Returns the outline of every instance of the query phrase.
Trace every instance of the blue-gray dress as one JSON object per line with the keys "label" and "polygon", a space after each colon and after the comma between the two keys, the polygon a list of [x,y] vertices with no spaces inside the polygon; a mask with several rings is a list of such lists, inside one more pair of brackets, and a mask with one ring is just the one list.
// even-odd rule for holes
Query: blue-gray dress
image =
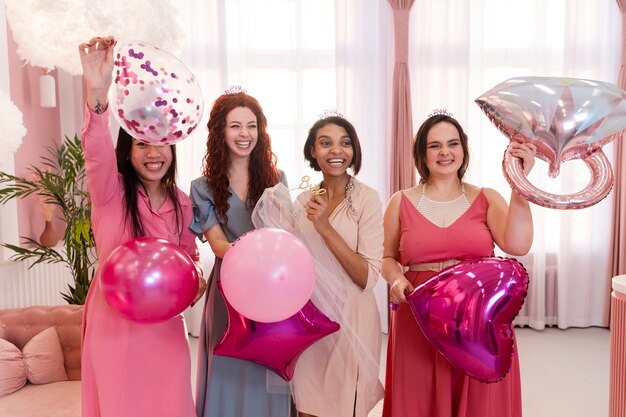
{"label": "blue-gray dress", "polygon": [[[269,393],[267,386],[267,368],[255,363],[234,358],[213,355],[213,350],[223,335],[227,324],[227,310],[223,299],[217,288],[222,259],[216,257],[215,264],[209,277],[198,348],[198,358],[196,396],[196,408],[198,417],[290,417],[290,395],[283,393]],[[230,243],[254,228],[251,220],[252,208],[247,208],[230,187],[229,208],[227,212],[228,225],[218,220],[214,204],[213,194],[205,177],[199,177],[192,182],[190,195],[193,201],[194,218],[190,227],[193,232],[200,236],[218,222]],[[280,181],[285,182],[282,171]]]}

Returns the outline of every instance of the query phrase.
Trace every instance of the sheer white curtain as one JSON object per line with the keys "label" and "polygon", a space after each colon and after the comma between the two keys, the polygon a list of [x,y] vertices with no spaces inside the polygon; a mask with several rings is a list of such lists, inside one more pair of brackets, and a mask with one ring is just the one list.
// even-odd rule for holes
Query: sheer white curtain
{"label": "sheer white curtain", "polygon": [[[501,162],[508,140],[496,130],[473,102],[479,95],[506,79],[517,76],[557,76],[593,79],[616,83],[619,66],[620,14],[614,0],[529,0],[525,1],[501,0],[473,0],[462,2],[451,0],[419,0],[412,9],[410,52],[414,117],[416,129],[434,108],[448,108],[467,130],[470,139],[471,159],[468,182],[497,189],[508,199],[511,191],[501,172]],[[608,264],[612,194],[604,200],[591,208],[574,211],[561,211],[532,206],[535,229],[535,240],[529,255],[520,259],[531,273],[531,283],[526,304],[516,323],[538,328],[553,324],[561,327],[608,326]],[[584,164],[575,161],[564,164],[560,176],[555,180],[548,179],[546,163],[538,162],[531,178],[536,185],[552,192],[567,193],[582,189],[590,177]],[[604,150],[611,159],[612,146]]]}
{"label": "sheer white curtain", "polygon": [[[178,145],[179,178],[182,189],[188,189],[190,181],[200,175],[202,159],[205,149],[207,116],[214,100],[230,85],[241,85],[260,102],[268,119],[268,128],[279,166],[286,174],[291,187],[298,187],[302,175],[309,175],[318,182],[321,175],[310,170],[303,160],[302,148],[309,128],[325,109],[336,109],[353,123],[359,135],[363,152],[363,163],[359,178],[379,191],[384,203],[387,195],[387,138],[389,133],[390,97],[393,45],[391,12],[386,2],[371,1],[366,8],[360,0],[191,0],[181,3],[181,20],[189,35],[181,58],[188,64],[204,88],[205,106],[202,128]],[[382,281],[378,290],[383,321],[386,328],[386,287]],[[188,313],[188,322],[192,335],[199,324],[199,307]],[[200,246],[206,269],[211,269],[213,258],[207,243]]]}

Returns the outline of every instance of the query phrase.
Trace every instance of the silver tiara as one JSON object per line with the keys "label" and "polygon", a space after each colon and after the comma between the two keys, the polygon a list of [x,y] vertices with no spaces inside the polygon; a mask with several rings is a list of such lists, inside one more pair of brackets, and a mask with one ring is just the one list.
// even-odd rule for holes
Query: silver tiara
{"label": "silver tiara", "polygon": [[246,91],[242,86],[238,85],[233,85],[235,86],[230,86],[223,92],[226,94],[230,94],[247,93],[247,89]]}
{"label": "silver tiara", "polygon": [[438,115],[442,115],[450,117],[453,117],[453,114],[448,112],[446,109],[442,108],[440,109],[434,109],[432,113],[428,116],[429,118]]}
{"label": "silver tiara", "polygon": [[344,118],[343,114],[339,113],[336,109],[326,109],[319,115],[319,119],[324,119],[330,117],[337,117]]}

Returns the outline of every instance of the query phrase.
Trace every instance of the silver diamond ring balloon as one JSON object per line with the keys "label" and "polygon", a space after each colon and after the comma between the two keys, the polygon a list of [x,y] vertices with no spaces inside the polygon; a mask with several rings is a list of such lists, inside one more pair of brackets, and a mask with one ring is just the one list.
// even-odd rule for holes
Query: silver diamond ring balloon
{"label": "silver diamond ring balloon", "polygon": [[173,55],[157,47],[141,41],[132,41],[118,44],[115,58],[114,81],[110,93],[110,101],[114,115],[122,127],[133,137],[147,143],[165,145],[177,142],[185,138],[197,127],[203,112],[203,99],[199,83],[193,74],[185,64]]}
{"label": "silver diamond ring balloon", "polygon": [[492,123],[512,141],[534,143],[537,147],[536,156],[549,163],[549,176],[553,178],[559,175],[561,163],[578,158],[586,164],[591,172],[591,178],[585,189],[571,194],[552,194],[535,187],[524,174],[520,160],[505,153],[503,164],[504,175],[512,188],[527,200],[541,206],[559,209],[579,209],[594,205],[608,195],[614,183],[612,168],[608,159],[602,150],[602,146],[620,137],[626,126],[626,93],[610,83],[582,79],[545,77],[521,77],[510,79],[494,87],[475,100]]}

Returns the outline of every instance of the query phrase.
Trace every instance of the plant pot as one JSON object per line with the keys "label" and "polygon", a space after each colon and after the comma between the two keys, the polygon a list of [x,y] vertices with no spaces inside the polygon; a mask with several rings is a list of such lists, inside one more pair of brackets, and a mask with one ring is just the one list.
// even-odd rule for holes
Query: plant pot
{"label": "plant pot", "polygon": [[44,229],[40,237],[39,241],[42,246],[49,247],[53,247],[59,242],[59,238],[57,234],[52,225],[52,221],[46,221]]}

